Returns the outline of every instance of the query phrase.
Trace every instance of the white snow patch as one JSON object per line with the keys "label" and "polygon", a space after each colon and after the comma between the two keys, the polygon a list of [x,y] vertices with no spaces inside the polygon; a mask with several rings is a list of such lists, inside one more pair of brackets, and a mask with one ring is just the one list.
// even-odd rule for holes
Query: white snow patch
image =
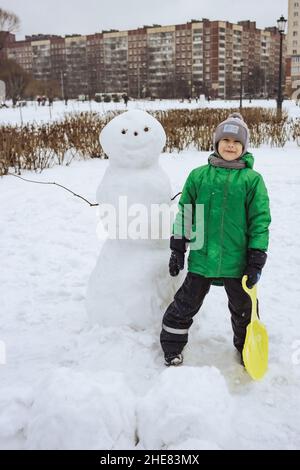
{"label": "white snow patch", "polygon": [[62,450],[71,449],[124,449],[133,448],[135,444],[135,416],[133,395],[127,386],[122,375],[118,373],[107,371],[102,371],[97,374],[93,374],[86,372],[79,372],[64,368],[60,368],[51,373],[40,382],[36,388],[34,402],[30,414],[27,430],[27,449],[58,449]]}
{"label": "white snow patch", "polygon": [[224,379],[220,371],[212,367],[205,367],[199,368],[182,366],[177,368],[169,368],[160,375],[157,381],[147,394],[140,401],[137,414],[138,418],[138,434],[142,445],[147,449],[169,448],[173,446],[181,446],[183,442],[193,439],[202,440],[211,442],[212,447],[219,447],[219,443],[223,443],[230,439],[233,402],[228,390]]}
{"label": "white snow patch", "polygon": [[[270,348],[269,371],[261,382],[253,382],[238,363],[232,344],[232,333],[226,295],[223,288],[212,287],[191,329],[189,343],[184,353],[184,367],[165,371],[159,340],[159,324],[154,323],[144,331],[136,331],[124,326],[89,329],[85,306],[86,286],[100,249],[96,234],[96,209],[56,187],[26,183],[9,176],[0,180],[1,232],[0,257],[0,297],[2,301],[0,321],[0,339],[6,351],[6,364],[0,364],[1,380],[0,403],[0,449],[48,448],[125,448],[141,448],[156,443],[158,449],[220,448],[225,449],[300,449],[300,413],[299,400],[300,378],[300,291],[299,284],[300,264],[299,211],[300,189],[300,147],[289,142],[283,149],[264,146],[252,150],[255,158],[255,169],[262,173],[270,194],[272,218],[270,247],[266,266],[259,284],[260,315],[269,332]],[[108,166],[108,160],[75,161],[70,167],[56,167],[39,174],[24,171],[23,176],[40,181],[57,181],[94,202],[96,191]],[[180,190],[191,169],[207,163],[208,152],[191,151],[161,155],[160,164],[171,180],[174,195]],[[19,110],[0,110],[1,121],[6,116],[10,122],[20,119]],[[171,408],[164,419],[168,402],[173,397],[178,397],[179,405]],[[300,116],[300,108],[293,105],[289,113],[295,117]],[[232,403],[233,417],[223,410],[226,403]],[[28,121],[40,117],[28,107]],[[229,106],[233,103],[213,102],[211,106]],[[135,447],[135,429],[142,441]],[[114,294],[117,298],[122,286],[116,285]],[[138,429],[135,413],[138,404]],[[176,427],[172,430],[172,412]],[[140,414],[145,409],[147,420]],[[161,106],[167,109],[168,103],[162,102]],[[211,411],[202,418],[205,409]],[[142,103],[129,104],[142,107]],[[149,108],[159,103],[149,103]],[[196,421],[199,414],[203,421]]]}

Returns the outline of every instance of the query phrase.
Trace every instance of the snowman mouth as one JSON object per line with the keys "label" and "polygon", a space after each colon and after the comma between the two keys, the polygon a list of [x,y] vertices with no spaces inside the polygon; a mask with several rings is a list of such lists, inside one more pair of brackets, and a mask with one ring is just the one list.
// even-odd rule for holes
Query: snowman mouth
{"label": "snowman mouth", "polygon": [[137,141],[130,143],[128,143],[124,146],[125,150],[131,151],[140,150],[144,148],[145,148],[145,143],[143,143],[137,140]]}

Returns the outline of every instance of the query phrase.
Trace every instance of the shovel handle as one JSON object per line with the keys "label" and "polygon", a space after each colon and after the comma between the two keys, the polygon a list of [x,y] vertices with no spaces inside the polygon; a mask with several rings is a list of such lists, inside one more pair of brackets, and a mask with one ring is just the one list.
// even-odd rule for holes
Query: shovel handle
{"label": "shovel handle", "polygon": [[247,275],[244,275],[242,279],[242,286],[245,292],[250,296],[252,304],[251,321],[253,321],[257,319],[258,318],[257,313],[257,287],[255,284],[252,288],[248,288],[246,284],[248,277]]}

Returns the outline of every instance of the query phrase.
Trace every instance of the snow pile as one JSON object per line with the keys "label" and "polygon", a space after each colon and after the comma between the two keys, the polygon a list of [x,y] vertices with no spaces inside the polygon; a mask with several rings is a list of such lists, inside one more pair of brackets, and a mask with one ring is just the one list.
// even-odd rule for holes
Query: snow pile
{"label": "snow pile", "polygon": [[[253,382],[239,363],[233,347],[228,302],[224,289],[217,287],[212,288],[190,330],[189,343],[184,352],[184,366],[174,369],[165,369],[159,338],[162,313],[154,304],[167,293],[170,280],[168,269],[169,249],[148,250],[147,244],[134,244],[136,250],[111,249],[106,245],[105,269],[99,265],[105,288],[98,302],[108,299],[110,308],[104,311],[109,326],[97,325],[89,329],[85,306],[86,285],[100,249],[96,234],[96,209],[87,207],[82,201],[52,186],[26,183],[11,177],[4,177],[0,184],[1,228],[0,260],[0,297],[3,303],[0,319],[0,347],[1,380],[0,401],[0,449],[199,449],[300,449],[300,415],[299,400],[300,378],[299,300],[300,240],[298,235],[300,223],[299,200],[300,196],[299,149],[295,143],[288,143],[284,149],[271,149],[266,146],[254,150],[255,168],[263,174],[270,194],[272,213],[271,240],[268,261],[259,285],[260,316],[268,328],[270,344],[269,370],[262,382]],[[111,162],[96,159],[78,162],[69,167],[56,167],[39,174],[24,171],[24,176],[39,181],[56,181],[93,200],[95,191]],[[163,155],[159,163],[172,182],[172,196],[180,191],[190,171],[206,163],[209,153],[190,150],[181,153]],[[116,185],[117,197],[122,194],[120,184],[139,182],[140,192],[129,197],[143,196],[152,174],[149,168],[135,170],[139,177],[130,179],[128,168],[117,169],[115,176],[127,173],[128,178],[119,178]],[[127,322],[132,319],[132,326],[146,321],[145,312],[146,301],[153,302],[153,314],[146,329],[130,327]],[[149,190],[146,204],[156,196],[160,197],[163,184],[156,190]],[[157,284],[146,284],[145,278],[157,278]],[[119,313],[113,318],[114,307]]]}
{"label": "snow pile", "polygon": [[0,440],[2,443],[18,435],[18,433],[22,434],[29,417],[29,409],[33,400],[30,388],[25,387],[21,388],[10,388],[6,387],[1,389],[0,398]]}
{"label": "snow pile", "polygon": [[73,449],[128,449],[134,446],[135,421],[133,396],[124,381],[122,374],[102,370],[98,375],[94,373],[79,372],[65,368],[59,368],[41,381],[35,390],[35,399],[30,414],[27,431],[27,449],[58,449],[62,450]]}
{"label": "snow pile", "polygon": [[157,382],[141,400],[138,407],[138,433],[141,444],[147,449],[175,448],[180,449],[188,448],[192,445],[202,448],[217,449],[229,439],[233,409],[233,400],[228,391],[224,378],[218,369],[211,367],[197,368],[196,367],[181,367],[168,369],[161,374]]}
{"label": "snow pile", "polygon": [[205,440],[193,439],[187,439],[187,440],[178,445],[168,447],[168,450],[218,450],[222,450],[218,445],[213,442]]}

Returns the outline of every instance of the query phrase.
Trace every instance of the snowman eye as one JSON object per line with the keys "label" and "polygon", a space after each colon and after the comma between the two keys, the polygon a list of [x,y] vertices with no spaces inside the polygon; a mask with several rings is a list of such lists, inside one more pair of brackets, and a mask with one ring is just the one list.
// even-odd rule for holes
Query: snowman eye
{"label": "snowman eye", "polygon": [[146,126],[144,129],[145,132],[148,132],[150,130],[149,127]]}
{"label": "snowman eye", "polygon": [[121,132],[122,134],[126,134],[127,132],[126,128],[125,130],[124,128]]}

